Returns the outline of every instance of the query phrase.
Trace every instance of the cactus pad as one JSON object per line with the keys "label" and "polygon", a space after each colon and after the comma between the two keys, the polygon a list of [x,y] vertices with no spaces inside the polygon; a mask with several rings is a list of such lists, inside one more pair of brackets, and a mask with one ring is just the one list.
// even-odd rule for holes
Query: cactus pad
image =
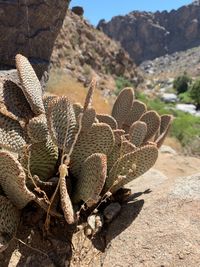
{"label": "cactus pad", "polygon": [[27,127],[27,132],[29,137],[33,143],[41,142],[47,140],[47,139],[49,135],[47,124],[47,122],[45,114],[42,114],[38,116],[31,119],[28,124]]}
{"label": "cactus pad", "polygon": [[64,150],[66,154],[67,153],[68,153],[72,143],[73,143],[76,131],[76,120],[75,115],[72,104],[70,102],[67,97],[58,97],[52,101],[48,111],[47,116],[48,125],[51,137],[53,141],[58,147],[58,148]]}
{"label": "cactus pad", "polygon": [[93,94],[96,86],[96,79],[93,79],[90,84],[85,100],[84,106],[83,109],[84,111],[89,108],[91,107],[92,103]]}
{"label": "cactus pad", "polygon": [[111,151],[108,155],[107,163],[107,167],[108,171],[109,171],[115,162],[120,156],[120,152],[122,139],[123,134],[125,133],[124,130],[118,129],[117,130],[113,130],[114,138],[114,145]]}
{"label": "cactus pad", "polygon": [[21,209],[26,206],[27,203],[34,199],[35,199],[35,195],[27,189],[26,184],[26,176],[24,171],[21,165],[15,157],[13,156],[8,152],[4,151],[0,151],[0,184],[3,190],[7,197],[11,200],[14,205],[20,209]]}
{"label": "cactus pad", "polygon": [[120,188],[134,179],[142,175],[154,165],[158,156],[158,150],[156,146],[154,145],[146,145],[135,151],[128,154],[126,154],[121,158],[119,158],[113,166],[109,173],[104,190],[105,192],[109,190],[112,192],[114,192]]}
{"label": "cactus pad", "polygon": [[101,192],[105,182],[107,171],[107,159],[105,154],[97,153],[95,153],[88,157],[84,162],[81,169],[81,179],[79,179],[77,183],[76,190],[74,193],[74,202],[78,203],[81,199],[85,202],[89,201],[94,203],[98,201]]}
{"label": "cactus pad", "polygon": [[129,138],[130,142],[136,146],[140,146],[143,142],[147,133],[147,124],[145,122],[139,121],[137,121],[133,123],[130,128],[129,133]]}
{"label": "cactus pad", "polygon": [[95,122],[96,113],[94,109],[93,108],[89,108],[87,109],[83,112],[83,114],[81,124],[81,131],[84,131],[85,132],[89,130],[94,122]]}
{"label": "cactus pad", "polygon": [[120,156],[122,156],[126,154],[130,153],[137,150],[138,148],[133,144],[129,141],[127,140],[123,140],[125,141],[122,141],[120,152]]}
{"label": "cactus pad", "polygon": [[107,123],[113,130],[116,130],[118,126],[117,123],[117,122],[112,116],[105,114],[97,114],[97,118],[99,122]]}
{"label": "cactus pad", "polygon": [[53,100],[57,98],[57,96],[53,95],[47,95],[43,96],[43,104],[45,109],[45,113],[48,113],[48,110],[50,105]]}
{"label": "cactus pad", "polygon": [[28,101],[33,112],[37,115],[44,113],[45,113],[45,111],[42,99],[42,90],[41,85],[34,70],[33,69],[27,58],[19,54],[17,55],[16,56],[16,66],[18,73],[19,78],[21,83],[23,92],[27,100]]}
{"label": "cactus pad", "polygon": [[118,127],[121,128],[127,117],[132,106],[134,96],[133,89],[131,88],[124,88],[119,94],[113,106],[112,112],[112,116],[114,117],[118,124]]}
{"label": "cactus pad", "polygon": [[90,130],[85,133],[80,133],[72,154],[71,159],[70,165],[70,169],[72,173],[76,178],[80,177],[80,173],[82,165],[86,158],[95,153],[102,153],[107,155],[111,152],[114,142],[114,136],[112,130],[109,125],[102,123],[94,123],[90,129]]}
{"label": "cactus pad", "polygon": [[73,224],[75,221],[75,216],[71,200],[68,192],[66,180],[67,177],[65,176],[68,176],[68,166],[64,165],[66,164],[62,164],[59,166],[60,180],[60,192],[61,204],[65,219],[68,224]]}
{"label": "cactus pad", "polygon": [[9,242],[14,236],[17,230],[20,220],[20,211],[12,204],[10,200],[3,196],[0,196],[0,252],[1,252],[6,249],[9,243]]}
{"label": "cactus pad", "polygon": [[147,126],[147,133],[145,137],[144,142],[146,142],[152,138],[156,133],[158,130],[159,129],[161,120],[160,117],[157,112],[153,111],[146,111],[148,112],[144,113],[140,119],[140,121],[145,122]]}
{"label": "cactus pad", "polygon": [[0,109],[0,113],[1,113],[13,119],[18,120],[23,119],[27,120],[33,117],[34,115],[31,109],[29,104],[26,99],[20,87],[19,87],[14,83],[11,81],[7,80],[3,80],[1,81],[0,82],[0,104],[1,102]]}
{"label": "cactus pad", "polygon": [[162,115],[161,117],[161,121],[159,135],[156,139],[155,141],[157,145],[158,148],[160,148],[164,141],[166,136],[167,135],[170,128],[171,124],[173,120],[173,116],[169,115]]}
{"label": "cactus pad", "polygon": [[140,119],[141,116],[145,113],[147,109],[146,105],[142,102],[137,100],[134,100],[131,108],[129,112],[123,125],[123,129],[127,132],[128,132],[131,125],[135,122]]}
{"label": "cactus pad", "polygon": [[5,116],[0,113],[0,146],[16,152],[22,149],[26,144],[26,143],[23,130],[18,121],[13,120],[8,117]]}
{"label": "cactus pad", "polygon": [[79,114],[83,112],[83,106],[79,103],[74,103],[73,106],[74,111],[76,119],[77,121],[78,119]]}
{"label": "cactus pad", "polygon": [[58,149],[49,138],[48,140],[44,142],[40,142],[32,144],[29,148],[29,151],[26,153],[22,153],[20,156],[20,161],[23,167],[24,165],[25,169],[27,169],[28,157],[30,151],[30,169],[32,176],[35,175],[39,176],[39,177],[42,181],[46,181],[54,175],[58,159]]}

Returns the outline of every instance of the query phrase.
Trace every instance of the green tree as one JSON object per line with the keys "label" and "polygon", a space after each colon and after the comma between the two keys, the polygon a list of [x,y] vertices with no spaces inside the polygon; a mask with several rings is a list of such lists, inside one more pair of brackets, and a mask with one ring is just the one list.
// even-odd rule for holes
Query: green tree
{"label": "green tree", "polygon": [[189,88],[189,85],[191,81],[191,79],[185,72],[183,75],[179,76],[174,80],[173,84],[174,90],[175,88],[178,94],[186,92]]}
{"label": "green tree", "polygon": [[196,109],[199,110],[200,108],[200,79],[196,80],[192,86],[191,85],[190,94],[191,98],[193,99],[196,106]]}

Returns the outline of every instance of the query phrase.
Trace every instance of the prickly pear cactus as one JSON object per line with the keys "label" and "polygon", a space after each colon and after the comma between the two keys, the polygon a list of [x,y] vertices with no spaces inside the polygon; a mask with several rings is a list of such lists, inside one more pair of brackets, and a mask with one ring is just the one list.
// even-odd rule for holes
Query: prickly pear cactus
{"label": "prickly pear cactus", "polygon": [[[5,248],[9,241],[15,234],[19,221],[20,211],[29,203],[35,202],[46,211],[45,229],[49,229],[51,216],[63,217],[68,224],[75,224],[80,219],[75,211],[81,209],[83,203],[84,209],[99,207],[105,196],[116,195],[123,186],[142,175],[155,164],[158,154],[158,149],[162,144],[169,130],[172,120],[170,115],[159,116],[155,111],[147,111],[146,105],[135,99],[133,88],[125,88],[118,96],[113,106],[112,114],[97,114],[92,104],[93,93],[97,81],[92,81],[87,93],[85,103],[81,104],[72,104],[66,96],[61,97],[55,96],[43,96],[41,86],[33,69],[28,60],[23,55],[16,55],[16,64],[18,75],[17,79],[0,79],[0,200],[0,250]],[[59,212],[55,210],[58,206]]]}

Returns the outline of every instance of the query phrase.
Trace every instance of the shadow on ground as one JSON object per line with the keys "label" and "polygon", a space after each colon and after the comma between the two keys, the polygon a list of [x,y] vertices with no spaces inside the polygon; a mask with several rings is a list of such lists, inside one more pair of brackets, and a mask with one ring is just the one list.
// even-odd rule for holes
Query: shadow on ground
{"label": "shadow on ground", "polygon": [[109,224],[105,224],[101,232],[95,236],[96,237],[92,240],[94,247],[102,252],[104,252],[109,243],[117,236],[130,226],[134,221],[137,217],[138,215],[141,211],[144,204],[144,200],[143,199],[139,200],[137,198],[144,194],[148,194],[152,192],[149,188],[143,192],[138,192],[133,194],[129,196],[127,202],[122,204],[121,212],[119,214],[114,220],[113,222]]}

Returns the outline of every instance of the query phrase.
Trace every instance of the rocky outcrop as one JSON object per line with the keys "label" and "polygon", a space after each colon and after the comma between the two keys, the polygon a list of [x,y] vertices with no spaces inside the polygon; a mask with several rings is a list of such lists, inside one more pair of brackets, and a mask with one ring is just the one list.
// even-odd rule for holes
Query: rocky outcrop
{"label": "rocky outcrop", "polygon": [[38,76],[41,77],[42,73],[48,66],[54,43],[55,40],[62,25],[70,0],[55,0],[51,1],[39,0],[14,0],[10,1],[0,1],[0,34],[1,38],[0,47],[0,69],[10,69],[15,67],[14,58],[17,53],[21,53],[30,59],[37,72]]}
{"label": "rocky outcrop", "polygon": [[75,6],[73,7],[72,8],[72,12],[76,14],[76,15],[83,16],[84,12],[84,9],[80,6]]}
{"label": "rocky outcrop", "polygon": [[112,40],[102,32],[96,29],[83,18],[68,10],[60,33],[57,38],[52,56],[52,64],[53,68],[62,68],[66,73],[71,75],[84,83],[91,79],[94,74],[99,78],[100,84],[100,88],[105,89],[105,81],[110,79],[110,77],[114,78],[118,76],[122,76],[132,82],[137,83],[141,78],[136,69],[136,67],[129,55],[118,43]]}
{"label": "rocky outcrop", "polygon": [[125,16],[117,16],[107,23],[103,20],[98,23],[98,28],[103,30],[107,35],[120,42],[125,50],[129,53],[132,58],[136,63],[140,63],[145,60],[152,59],[164,55],[194,47],[200,45],[200,6],[199,1],[195,1],[194,3],[169,12],[166,11],[153,13],[147,12],[142,12],[134,11]]}

